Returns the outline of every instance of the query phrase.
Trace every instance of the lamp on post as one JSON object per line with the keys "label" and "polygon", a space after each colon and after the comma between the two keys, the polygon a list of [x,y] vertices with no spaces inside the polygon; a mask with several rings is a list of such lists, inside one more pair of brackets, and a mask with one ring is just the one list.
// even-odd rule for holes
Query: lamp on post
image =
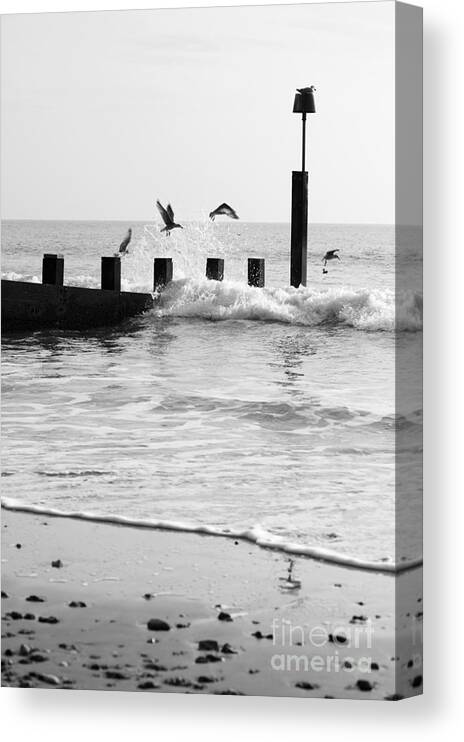
{"label": "lamp on post", "polygon": [[302,162],[301,171],[292,171],[292,210],[291,233],[291,257],[290,284],[295,287],[306,285],[307,275],[307,229],[308,207],[308,174],[305,168],[306,150],[306,119],[307,113],[315,113],[314,86],[298,89],[294,99],[293,112],[302,114]]}

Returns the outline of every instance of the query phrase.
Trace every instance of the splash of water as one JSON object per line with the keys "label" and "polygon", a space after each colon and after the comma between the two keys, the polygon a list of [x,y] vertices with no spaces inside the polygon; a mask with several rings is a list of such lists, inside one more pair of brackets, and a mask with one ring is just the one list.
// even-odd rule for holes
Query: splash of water
{"label": "splash of water", "polygon": [[161,293],[155,313],[160,316],[195,317],[212,320],[255,320],[281,322],[289,324],[309,326],[332,325],[345,326],[366,331],[416,331],[422,328],[422,297],[413,291],[402,292],[396,295],[394,291],[344,288],[317,289],[306,287],[267,288],[258,289],[236,281],[209,281],[203,278],[192,279],[181,279],[173,282]]}
{"label": "splash of water", "polygon": [[182,230],[178,229],[172,231],[170,236],[160,232],[160,225],[156,223],[146,224],[142,234],[135,244],[131,245],[129,252],[124,258],[124,267],[122,284],[123,290],[142,291],[152,290],[153,259],[157,257],[171,257],[173,261],[175,279],[192,278],[197,279],[205,276],[206,257],[223,257],[234,258],[233,252],[228,245],[228,230],[223,228],[220,233],[212,222],[206,221],[187,223]]}

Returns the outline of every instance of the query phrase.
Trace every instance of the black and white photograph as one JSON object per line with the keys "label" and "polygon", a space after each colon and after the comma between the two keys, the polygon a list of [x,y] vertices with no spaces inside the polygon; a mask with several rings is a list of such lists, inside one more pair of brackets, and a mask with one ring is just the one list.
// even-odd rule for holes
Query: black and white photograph
{"label": "black and white photograph", "polygon": [[55,689],[396,701],[422,694],[422,15],[420,7],[389,1],[14,14],[1,16],[2,522],[2,686],[12,688]]}

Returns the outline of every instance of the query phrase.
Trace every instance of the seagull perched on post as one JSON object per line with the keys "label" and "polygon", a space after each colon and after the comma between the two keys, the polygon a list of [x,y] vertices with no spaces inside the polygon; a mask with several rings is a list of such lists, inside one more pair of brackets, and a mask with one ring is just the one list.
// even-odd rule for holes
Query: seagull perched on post
{"label": "seagull perched on post", "polygon": [[209,214],[209,218],[214,221],[216,216],[220,215],[224,215],[229,217],[232,219],[239,219],[238,215],[236,214],[235,210],[226,203],[223,203],[219,206]]}
{"label": "seagull perched on post", "polygon": [[336,249],[333,249],[335,250],[331,250],[327,251],[322,259],[324,262],[324,266],[326,266],[329,261],[336,259],[340,260],[339,256],[335,254],[340,250]]}
{"label": "seagull perched on post", "polygon": [[121,243],[119,249],[119,253],[124,254],[126,254],[128,246],[131,241],[132,235],[132,230],[133,229],[129,228],[126,235],[124,239]]}
{"label": "seagull perched on post", "polygon": [[183,229],[182,225],[178,224],[174,222],[174,215],[173,210],[170,204],[167,205],[166,210],[162,205],[158,199],[156,205],[163,221],[166,226],[160,232],[166,232],[168,237],[170,235],[170,231],[176,228],[180,228]]}

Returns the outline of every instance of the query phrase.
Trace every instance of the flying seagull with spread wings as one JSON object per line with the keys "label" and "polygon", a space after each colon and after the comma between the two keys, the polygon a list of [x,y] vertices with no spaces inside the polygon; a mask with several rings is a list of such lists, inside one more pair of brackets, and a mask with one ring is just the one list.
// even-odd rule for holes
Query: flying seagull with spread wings
{"label": "flying seagull with spread wings", "polygon": [[167,236],[169,236],[171,231],[176,228],[180,228],[183,229],[182,225],[175,223],[174,218],[174,213],[172,208],[170,204],[167,205],[166,210],[162,205],[158,199],[156,205],[163,221],[166,226],[160,232],[166,232]]}
{"label": "flying seagull with spread wings", "polygon": [[236,214],[235,210],[226,203],[223,203],[219,206],[209,214],[209,218],[214,221],[216,216],[222,215],[227,216],[235,220],[239,219],[238,215]]}
{"label": "flying seagull with spread wings", "polygon": [[132,230],[133,229],[129,228],[124,239],[121,243],[119,249],[119,253],[124,254],[126,254],[128,246],[131,241],[132,235]]}
{"label": "flying seagull with spread wings", "polygon": [[324,266],[326,266],[329,261],[337,259],[340,260],[339,256],[336,254],[339,250],[337,249],[333,249],[335,250],[331,250],[327,251],[322,259],[324,262]]}

